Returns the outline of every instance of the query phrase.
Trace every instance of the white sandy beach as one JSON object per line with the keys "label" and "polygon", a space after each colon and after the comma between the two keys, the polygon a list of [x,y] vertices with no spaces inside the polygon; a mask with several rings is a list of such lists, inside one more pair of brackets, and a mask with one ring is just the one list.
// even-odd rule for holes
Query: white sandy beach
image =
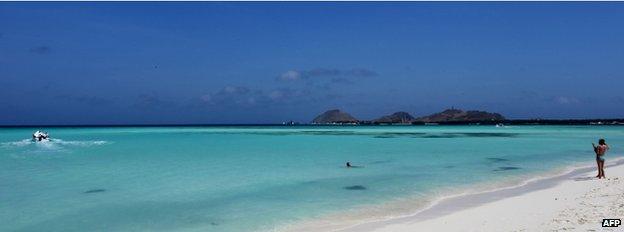
{"label": "white sandy beach", "polygon": [[540,183],[534,183],[534,190],[458,210],[451,211],[447,214],[427,219],[420,217],[409,217],[359,225],[348,229],[348,231],[462,231],[624,231],[624,227],[614,228],[601,228],[602,218],[624,218],[624,165],[614,165],[614,161],[607,161],[605,169],[607,179],[595,179],[595,170],[590,171],[586,168],[581,172],[565,175],[550,186],[546,187],[536,187]]}

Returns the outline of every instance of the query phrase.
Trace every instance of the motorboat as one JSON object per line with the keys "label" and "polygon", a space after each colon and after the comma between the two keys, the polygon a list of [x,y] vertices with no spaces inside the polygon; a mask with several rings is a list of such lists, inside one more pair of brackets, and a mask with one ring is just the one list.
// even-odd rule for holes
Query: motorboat
{"label": "motorboat", "polygon": [[32,134],[32,137],[33,141],[39,142],[48,141],[50,140],[49,136],[47,132],[40,131],[38,130]]}

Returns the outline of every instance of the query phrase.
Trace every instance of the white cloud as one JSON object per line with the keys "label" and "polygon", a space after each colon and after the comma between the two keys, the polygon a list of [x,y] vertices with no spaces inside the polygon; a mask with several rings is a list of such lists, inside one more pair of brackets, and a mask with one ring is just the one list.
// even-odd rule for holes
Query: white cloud
{"label": "white cloud", "polygon": [[247,103],[250,104],[255,104],[256,103],[256,99],[254,97],[250,97],[247,99]]}
{"label": "white cloud", "polygon": [[210,102],[212,100],[212,96],[210,94],[206,94],[206,95],[201,96],[201,100],[205,102]]}
{"label": "white cloud", "polygon": [[301,79],[301,75],[298,71],[290,70],[286,72],[285,72],[279,76],[279,79],[285,81],[292,81],[299,80]]}
{"label": "white cloud", "polygon": [[355,78],[373,77],[378,75],[377,72],[367,69],[356,68],[352,69],[335,69],[319,68],[314,69],[306,70],[300,70],[298,71],[294,70],[290,70],[283,73],[277,77],[278,80],[285,81],[295,81],[305,79],[310,79],[320,77],[332,77]]}
{"label": "white cloud", "polygon": [[578,99],[571,97],[560,96],[555,98],[555,101],[560,104],[576,104],[581,102]]}
{"label": "white cloud", "polygon": [[275,91],[271,91],[268,96],[269,96],[270,99],[275,100],[282,98],[284,96],[284,92],[283,94],[282,92],[278,90],[273,90]]}

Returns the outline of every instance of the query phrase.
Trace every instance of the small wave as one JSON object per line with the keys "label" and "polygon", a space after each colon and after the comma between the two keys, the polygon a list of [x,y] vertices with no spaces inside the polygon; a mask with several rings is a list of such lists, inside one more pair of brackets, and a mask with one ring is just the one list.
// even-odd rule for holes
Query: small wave
{"label": "small wave", "polygon": [[26,139],[18,141],[6,142],[0,143],[1,147],[23,147],[31,145],[35,145],[39,147],[52,148],[58,146],[78,146],[85,147],[103,145],[110,143],[108,141],[98,140],[76,141],[67,141],[60,139],[56,139],[54,138],[49,141],[35,142],[30,139]]}
{"label": "small wave", "polygon": [[52,143],[62,145],[69,145],[82,146],[86,146],[103,145],[109,143],[106,141],[101,140],[85,141],[66,141],[59,139],[54,139],[50,141]]}
{"label": "small wave", "polygon": [[29,145],[33,142],[32,141],[31,139],[24,139],[24,140],[9,142],[7,142],[1,143],[2,146],[7,147],[21,147]]}

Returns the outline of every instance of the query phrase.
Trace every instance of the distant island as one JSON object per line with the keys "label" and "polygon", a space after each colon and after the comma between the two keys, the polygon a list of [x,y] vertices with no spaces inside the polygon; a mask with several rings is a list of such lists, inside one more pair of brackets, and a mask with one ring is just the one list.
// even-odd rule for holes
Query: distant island
{"label": "distant island", "polygon": [[500,122],[505,120],[505,117],[498,113],[492,113],[484,111],[479,111],[473,110],[469,111],[465,111],[458,109],[449,109],[427,116],[418,118],[414,120],[415,122],[432,123],[460,122],[476,122],[487,121]]}
{"label": "distant island", "polygon": [[406,112],[397,112],[390,115],[384,116],[375,120],[373,120],[374,123],[381,124],[411,124],[414,120],[415,119],[413,116]]}
{"label": "distant island", "polygon": [[335,108],[319,115],[312,120],[311,124],[366,125],[399,125],[403,124],[412,125],[492,125],[500,124],[511,125],[624,125],[624,119],[562,119],[558,120],[554,119],[521,119],[511,120],[498,113],[484,111],[472,110],[465,111],[460,109],[451,108],[443,111],[426,116],[419,117],[415,117],[406,112],[401,111],[372,120],[360,120],[348,113]]}
{"label": "distant island", "polygon": [[313,125],[314,124],[356,124],[360,121],[349,114],[338,109],[334,109],[325,112],[319,115],[312,120]]}

